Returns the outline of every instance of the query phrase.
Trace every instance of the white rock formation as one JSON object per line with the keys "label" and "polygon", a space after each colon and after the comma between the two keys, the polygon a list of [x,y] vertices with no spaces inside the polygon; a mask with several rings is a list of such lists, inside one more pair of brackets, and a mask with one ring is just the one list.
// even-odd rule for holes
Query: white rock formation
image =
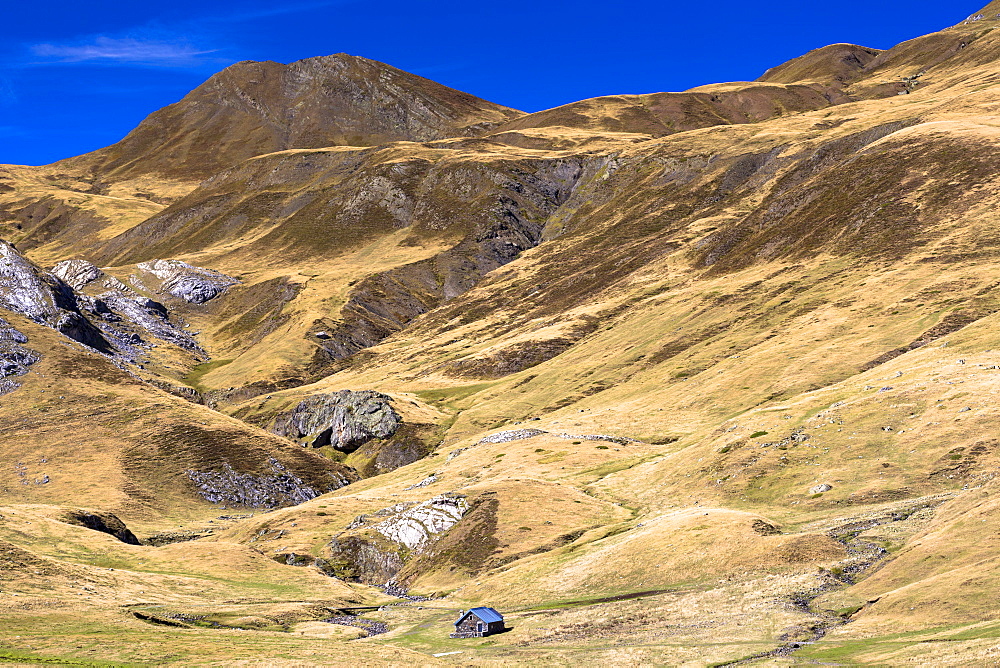
{"label": "white rock formation", "polygon": [[228,287],[240,283],[236,279],[213,270],[194,266],[178,260],[156,260],[137,264],[138,269],[153,276],[161,281],[161,290],[191,303],[200,304],[208,301],[223,293]]}
{"label": "white rock formation", "polygon": [[468,503],[464,497],[452,494],[444,494],[419,504],[390,519],[377,524],[373,528],[390,540],[401,544],[412,550],[420,547],[458,523],[468,509]]}

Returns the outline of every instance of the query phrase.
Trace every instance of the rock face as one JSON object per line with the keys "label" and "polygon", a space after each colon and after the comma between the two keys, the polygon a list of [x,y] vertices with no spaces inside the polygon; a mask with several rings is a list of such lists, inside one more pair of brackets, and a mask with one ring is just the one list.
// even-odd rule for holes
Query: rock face
{"label": "rock face", "polygon": [[[57,263],[50,272],[75,291],[74,298],[78,309],[90,316],[92,321],[119,353],[131,352],[134,346],[143,343],[143,336],[149,335],[188,350],[200,352],[200,348],[191,336],[170,321],[167,309],[161,304],[138,294],[119,280],[106,274],[90,262],[78,259],[72,259]],[[109,288],[106,292],[85,294],[78,292],[88,287]],[[101,280],[99,287],[93,285]]]}
{"label": "rock face", "polygon": [[[470,290],[492,271],[513,261],[524,251],[537,247],[544,240],[546,221],[565,205],[570,210],[579,204],[571,200],[579,184],[593,179],[608,167],[604,159],[567,158],[489,165],[487,170],[471,171],[455,164],[428,173],[411,205],[413,213],[400,217],[401,224],[418,229],[433,219],[451,220],[451,228],[466,228],[466,233],[457,244],[433,257],[368,276],[357,283],[340,313],[340,321],[327,332],[329,339],[321,342],[316,356],[319,362],[338,360],[375,344],[405,327],[417,317]],[[455,193],[468,193],[469,201],[455,202]]]}
{"label": "rock face", "polygon": [[372,528],[390,540],[403,545],[412,550],[422,547],[436,536],[448,530],[460,520],[469,507],[463,495],[445,494],[433,498],[406,510],[394,517],[381,522]]}
{"label": "rock face", "polygon": [[[106,354],[131,362],[150,344],[145,339],[150,336],[199,355],[204,353],[195,340],[170,320],[167,310],[159,303],[137,294],[90,263],[80,260],[68,260],[55,266],[52,273],[45,272],[28,260],[9,244],[0,241],[0,307],[19,313],[38,323],[55,329],[68,337]],[[93,296],[76,291],[103,278],[109,291]],[[175,288],[185,294],[198,292],[198,288],[183,288],[179,279]],[[182,278],[188,275],[187,269],[169,274],[173,278]],[[214,276],[205,282],[217,280]]]}
{"label": "rock face", "polygon": [[116,515],[110,513],[80,510],[73,510],[66,513],[61,520],[67,523],[85,527],[89,529],[109,534],[124,543],[132,545],[140,545],[139,540]]}
{"label": "rock face", "polygon": [[402,423],[401,418],[390,405],[391,397],[377,392],[342,390],[332,394],[313,395],[304,400],[293,410],[278,416],[271,432],[300,442],[305,446],[318,447],[330,445],[343,452],[353,452],[370,440],[387,438],[393,435]]}
{"label": "rock face", "polygon": [[100,278],[105,275],[100,269],[91,263],[84,260],[76,259],[62,261],[52,268],[51,273],[60,279],[75,290],[81,289],[90,283]]}
{"label": "rock face", "polygon": [[[428,549],[433,543],[458,523],[470,508],[463,494],[445,493],[418,504],[403,503],[382,509],[372,514],[357,517],[343,533],[330,542],[327,564],[330,573],[343,579],[381,585],[392,585],[395,577],[408,563]],[[382,520],[373,524],[372,520]]]}
{"label": "rock face", "polygon": [[[143,342],[142,335],[146,334],[175,345],[183,349],[197,353],[203,352],[193,337],[170,321],[167,309],[161,304],[155,301],[138,295],[132,297],[116,290],[98,295],[95,300],[111,311],[111,316],[104,318],[114,323],[116,331],[111,335],[116,339],[129,344],[139,344]],[[124,332],[126,328],[133,329],[131,333]]]}
{"label": "rock face", "polygon": [[99,350],[110,352],[109,344],[95,327],[81,314],[73,289],[56,277],[46,273],[25,258],[10,244],[0,241],[0,307],[19,313],[38,323],[51,327],[71,338]]}
{"label": "rock face", "polygon": [[159,291],[164,292],[193,304],[202,304],[220,295],[229,287],[239,283],[239,281],[220,272],[196,266],[177,260],[156,260],[138,264],[139,270],[151,275],[160,281]]}
{"label": "rock face", "polygon": [[53,267],[50,272],[72,288],[78,291],[100,280],[104,288],[127,293],[131,292],[130,288],[117,279],[104,273],[101,269],[86,260],[76,259],[71,259],[60,262]]}
{"label": "rock face", "polygon": [[0,317],[0,396],[16,390],[21,385],[12,378],[28,373],[28,367],[41,360],[41,354],[20,345],[27,342],[28,338]]}
{"label": "rock face", "polygon": [[16,329],[8,322],[0,318],[0,343],[10,343],[19,344],[28,342],[28,337]]}
{"label": "rock face", "polygon": [[268,459],[272,470],[272,475],[258,475],[236,472],[227,461],[221,471],[187,471],[188,476],[197,487],[201,496],[211,502],[255,508],[273,508],[303,503],[324,493],[338,489],[350,483],[346,477],[330,473],[330,483],[319,488],[305,484],[303,480],[292,473],[274,457]]}

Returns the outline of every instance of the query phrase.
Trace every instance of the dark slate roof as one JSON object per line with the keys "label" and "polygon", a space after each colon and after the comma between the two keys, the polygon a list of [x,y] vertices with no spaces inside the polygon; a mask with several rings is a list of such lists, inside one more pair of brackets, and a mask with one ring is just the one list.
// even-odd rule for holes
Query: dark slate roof
{"label": "dark slate roof", "polygon": [[503,618],[499,612],[490,607],[477,607],[469,610],[458,619],[455,623],[457,625],[466,617],[470,614],[474,614],[485,623],[502,622]]}

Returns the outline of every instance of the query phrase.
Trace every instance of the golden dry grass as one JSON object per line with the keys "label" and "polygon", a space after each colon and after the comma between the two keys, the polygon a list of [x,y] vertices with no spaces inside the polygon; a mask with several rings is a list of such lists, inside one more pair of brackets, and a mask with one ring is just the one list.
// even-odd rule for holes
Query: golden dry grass
{"label": "golden dry grass", "polygon": [[[0,470],[0,546],[6,558],[0,597],[10,614],[0,648],[4,661],[31,655],[94,662],[256,665],[451,663],[462,665],[705,665],[736,660],[827,634],[774,665],[810,661],[855,664],[985,665],[997,661],[996,517],[998,335],[995,155],[999,140],[994,35],[969,24],[877,54],[877,68],[845,87],[858,101],[806,111],[787,107],[744,123],[668,132],[623,124],[626,109],[667,103],[651,99],[608,98],[518,119],[486,139],[296,150],[256,157],[204,191],[170,183],[163,196],[230,196],[275,168],[283,175],[267,186],[290,198],[337,181],[301,167],[309,161],[367,160],[366,168],[397,169],[423,161],[447,169],[565,158],[586,150],[603,163],[548,219],[542,243],[327,377],[310,384],[221,403],[223,410],[260,426],[310,394],[350,388],[389,392],[406,421],[443,435],[431,457],[290,508],[229,520],[178,482],[189,461],[203,461],[212,444],[148,447],[149,440],[173,426],[193,424],[281,452],[282,442],[232,417],[151,389],[45,329],[11,317],[46,356],[17,393],[0,399],[0,458],[27,466]],[[458,237],[379,225],[336,239],[329,254],[307,252],[319,227],[263,216],[204,241],[181,232],[167,244],[180,258],[239,276],[244,284],[210,307],[180,307],[216,362],[193,373],[195,360],[167,356],[151,373],[213,391],[302,374],[316,349],[310,333],[333,322],[359,278],[436,256]],[[326,578],[313,568],[281,565],[271,557],[291,553],[320,557],[355,518],[403,502],[421,502],[446,491],[491,501],[489,520],[413,560],[406,584],[436,600],[395,605],[377,589]],[[120,184],[105,197],[83,192],[87,184],[32,168],[8,168],[22,198],[56,197],[112,221],[95,225],[102,240],[132,227],[161,208],[135,195],[151,183]],[[141,535],[176,529],[214,529],[205,539],[158,548],[120,544],[109,536],[57,521],[65,506],[115,510]],[[453,615],[473,605],[495,605],[507,614],[513,630],[494,639],[448,640]],[[365,640],[319,619],[351,605],[373,606],[364,616],[389,623],[390,633]],[[507,375],[480,372],[509,352],[569,339],[564,352]],[[221,628],[154,626],[132,613],[210,619]],[[550,433],[500,444],[479,443],[487,433],[530,426]],[[848,578],[863,546],[884,548],[875,567]],[[63,258],[67,236],[32,249],[39,262]],[[909,95],[894,94],[900,78],[925,65],[930,71]],[[694,91],[735,97],[760,84],[726,84]],[[819,80],[828,64],[813,59],[795,66]],[[746,177],[745,156],[773,156]],[[581,438],[594,433],[636,439],[626,444]],[[299,237],[289,247],[268,245],[294,228]],[[808,171],[838,150],[839,165]],[[774,99],[805,92],[789,84]],[[125,279],[130,263],[110,269]]]}

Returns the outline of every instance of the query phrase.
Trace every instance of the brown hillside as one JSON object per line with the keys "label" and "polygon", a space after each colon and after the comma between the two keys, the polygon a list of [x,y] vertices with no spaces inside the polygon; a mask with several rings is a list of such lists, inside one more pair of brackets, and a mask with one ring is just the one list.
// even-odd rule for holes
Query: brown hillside
{"label": "brown hillside", "polygon": [[[358,665],[994,665],[1000,635],[998,529],[1000,318],[1000,133],[993,119],[1000,100],[998,2],[960,24],[882,52],[840,43],[773,68],[759,82],[714,84],[679,93],[595,98],[524,117],[365,60],[336,56],[289,65],[241,63],[146,123],[120,145],[52,167],[3,167],[0,191],[0,252],[0,449],[8,464],[0,476],[0,602],[7,612],[1,660],[31,663]],[[458,613],[479,605],[500,609],[510,632],[483,638],[449,638]],[[199,155],[216,162],[189,170]]]}
{"label": "brown hillside", "polygon": [[495,131],[502,132],[550,127],[561,127],[598,132],[616,132],[646,134],[655,137],[716,125],[754,123],[787,113],[794,113],[827,107],[836,99],[820,86],[760,84],[711,86],[684,93],[658,93],[646,95],[625,95],[594,98],[531,114],[500,125]]}
{"label": "brown hillside", "polygon": [[221,71],[177,103],[152,114],[121,142],[69,163],[82,161],[105,181],[121,180],[147,173],[201,180],[252,156],[293,148],[310,148],[341,145],[369,146],[399,140],[423,141],[451,136],[474,134],[522,114],[518,111],[490,103],[373,60],[342,54],[285,63],[244,61]]}
{"label": "brown hillside", "polygon": [[[242,481],[248,491],[257,483],[261,508],[298,502],[294,487],[312,487],[318,493],[339,487],[354,476],[346,468],[298,448],[283,439],[147,385],[101,355],[78,344],[70,345],[56,332],[5,313],[5,317],[29,338],[26,345],[42,355],[14,395],[0,399],[0,422],[3,426],[2,451],[5,466],[0,481],[4,502],[84,506],[114,511],[127,521],[162,528],[164,516],[180,520],[202,517],[223,505],[243,505],[236,500],[241,486],[219,483],[231,472],[251,476]],[[227,490],[228,498],[211,505],[201,494],[191,471],[215,478],[209,486]],[[280,476],[285,469],[300,482],[264,481]]]}
{"label": "brown hillside", "polygon": [[817,49],[769,70],[758,79],[763,82],[785,84],[809,81],[823,82],[831,84],[845,82],[859,75],[882,51],[850,44],[834,44]]}

